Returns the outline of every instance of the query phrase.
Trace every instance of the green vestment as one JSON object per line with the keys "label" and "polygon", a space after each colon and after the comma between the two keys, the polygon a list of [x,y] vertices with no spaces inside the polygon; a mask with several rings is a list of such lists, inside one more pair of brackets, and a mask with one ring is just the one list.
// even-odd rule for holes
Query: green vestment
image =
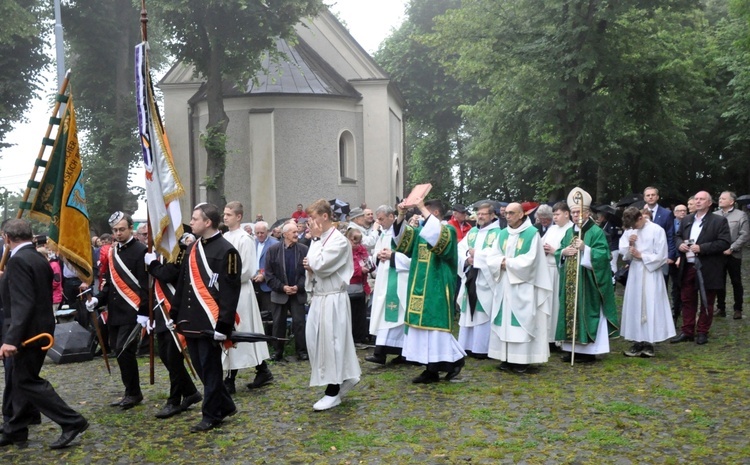
{"label": "green vestment", "polygon": [[457,272],[457,240],[455,231],[451,226],[441,225],[439,238],[434,247],[419,235],[422,228],[414,228],[402,223],[400,239],[396,250],[411,258],[407,296],[405,325],[424,329],[448,331],[452,330]]}
{"label": "green vestment", "polygon": [[599,322],[602,313],[608,322],[608,334],[602,337],[613,337],[618,335],[619,328],[610,263],[611,254],[605,232],[590,219],[583,227],[582,237],[584,244],[590,248],[592,270],[578,265],[577,256],[567,257],[562,261],[562,250],[568,246],[577,235],[575,228],[568,229],[555,256],[560,268],[560,285],[559,290],[560,302],[559,315],[556,332],[556,339],[560,341],[572,341],[573,316],[575,303],[575,282],[576,268],[579,268],[579,277],[578,302],[576,324],[576,343],[586,344],[596,341]]}

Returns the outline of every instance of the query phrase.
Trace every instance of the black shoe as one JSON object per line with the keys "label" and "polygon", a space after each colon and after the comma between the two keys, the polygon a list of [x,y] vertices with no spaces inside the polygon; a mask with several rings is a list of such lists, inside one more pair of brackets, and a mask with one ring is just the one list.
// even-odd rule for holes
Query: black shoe
{"label": "black shoe", "polygon": [[696,344],[700,345],[704,345],[708,342],[708,338],[707,334],[703,333],[698,333],[696,338],[695,340]]}
{"label": "black shoe", "polygon": [[624,355],[630,357],[637,357],[642,355],[644,348],[644,344],[640,342],[635,342],[629,349],[623,352]]}
{"label": "black shoe", "polygon": [[51,449],[61,449],[66,447],[80,434],[87,430],[89,424],[87,420],[83,419],[83,423],[77,427],[75,427],[67,431],[63,431],[63,432],[57,441],[53,442],[50,446]]}
{"label": "black shoe", "polygon": [[647,358],[654,357],[655,353],[653,344],[649,343],[643,343],[643,348],[641,352],[641,357]]}
{"label": "black shoe", "polygon": [[227,418],[233,416],[237,414],[238,412],[237,408],[235,407],[234,409],[227,413],[223,415],[222,416],[222,421]]}
{"label": "black shoe", "polygon": [[501,362],[501,363],[498,368],[503,371],[507,371],[511,369],[512,367],[512,365],[506,361]]}
{"label": "black shoe", "polygon": [[679,335],[674,338],[670,339],[670,343],[678,343],[692,341],[694,340],[694,336],[685,334],[686,333],[680,333]]}
{"label": "black shoe", "polygon": [[488,359],[488,354],[476,353],[471,353],[469,356],[475,359],[480,360],[484,360]]}
{"label": "black shoe", "polygon": [[128,396],[124,396],[124,397],[120,399],[109,404],[109,406],[114,407],[120,407],[125,400],[125,398]]}
{"label": "black shoe", "polygon": [[200,402],[203,400],[202,395],[197,391],[191,395],[184,398],[183,399],[179,407],[183,410],[187,410],[191,406]]}
{"label": "black shoe", "polygon": [[202,420],[202,421],[190,428],[191,433],[203,432],[208,431],[217,427],[221,424],[221,420],[206,420]]}
{"label": "black shoe", "polygon": [[714,316],[721,317],[725,317],[727,316],[726,311],[725,309],[718,309],[714,311]]}
{"label": "black shoe", "polygon": [[522,374],[527,372],[529,367],[529,364],[513,364],[512,370],[515,374],[516,373]]}
{"label": "black shoe", "polygon": [[369,356],[365,357],[365,361],[366,361],[382,365],[385,365],[386,361],[386,356],[384,355],[371,355],[373,356]]}
{"label": "black shoe", "polygon": [[306,352],[299,352],[297,356],[298,360],[301,361],[308,361],[309,359],[308,353]]}
{"label": "black shoe", "polygon": [[283,351],[276,351],[271,358],[272,361],[279,362],[283,361],[284,359]]}
{"label": "black shoe", "polygon": [[0,448],[15,444],[19,447],[24,448],[27,444],[27,438],[13,438],[9,436],[4,433],[0,433]]}
{"label": "black shoe", "polygon": [[[596,362],[596,356],[592,354],[575,354],[574,363],[592,363]],[[571,363],[571,353],[567,353],[561,357],[562,362]]]}
{"label": "black shoe", "polygon": [[247,383],[247,388],[253,390],[251,389],[256,389],[264,386],[271,383],[274,379],[273,374],[269,371],[265,371],[261,372],[257,372],[253,382],[248,384]]}
{"label": "black shoe", "polygon": [[428,384],[432,383],[439,382],[440,378],[439,373],[433,372],[426,370],[424,370],[420,375],[412,380],[413,384]]}
{"label": "black shoe", "polygon": [[227,378],[224,380],[224,384],[226,388],[230,395],[234,395],[236,393],[235,380],[230,378]]}
{"label": "black shoe", "polygon": [[163,419],[169,418],[181,413],[185,410],[180,406],[182,405],[167,404],[159,411],[155,415],[156,418]]}
{"label": "black shoe", "polygon": [[401,355],[398,355],[398,356],[391,360],[389,364],[396,365],[404,364],[408,363],[407,359]]}
{"label": "black shoe", "polygon": [[453,368],[446,374],[444,380],[449,381],[457,377],[460,373],[461,372],[464,365],[464,360],[462,359],[454,363]]}
{"label": "black shoe", "polygon": [[132,408],[139,404],[143,399],[143,395],[139,395],[135,396],[126,396],[120,404],[120,408],[123,410],[127,410]]}

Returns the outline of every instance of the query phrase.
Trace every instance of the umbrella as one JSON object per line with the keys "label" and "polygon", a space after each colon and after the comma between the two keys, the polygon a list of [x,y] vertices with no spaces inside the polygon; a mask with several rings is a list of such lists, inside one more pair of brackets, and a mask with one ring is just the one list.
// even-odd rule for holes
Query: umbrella
{"label": "umbrella", "polygon": [[616,203],[616,206],[619,207],[635,206],[635,207],[639,208],[645,203],[643,200],[642,195],[633,193],[635,194],[630,194],[626,196]]}
{"label": "umbrella", "polygon": [[339,199],[334,199],[329,201],[330,204],[334,213],[340,215],[348,215],[350,211],[350,207],[349,203]]}
{"label": "umbrella", "polygon": [[277,219],[279,220],[275,221],[269,229],[272,230],[284,224],[292,218],[288,218]]}
{"label": "umbrella", "polygon": [[611,205],[607,204],[602,204],[604,205],[592,206],[591,208],[594,212],[606,214],[607,221],[610,221],[614,226],[618,227],[622,226],[621,212],[615,207]]}
{"label": "umbrella", "polygon": [[746,195],[739,196],[736,200],[736,203],[743,206],[747,206],[750,202],[750,194]]}

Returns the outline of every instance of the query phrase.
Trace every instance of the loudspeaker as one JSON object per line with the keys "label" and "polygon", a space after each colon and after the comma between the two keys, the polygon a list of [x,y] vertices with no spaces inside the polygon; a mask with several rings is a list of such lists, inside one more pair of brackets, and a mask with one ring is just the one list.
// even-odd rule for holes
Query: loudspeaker
{"label": "loudspeaker", "polygon": [[93,359],[92,348],[95,336],[76,322],[56,324],[54,337],[55,339],[53,347],[49,350],[47,354],[54,362],[59,364],[89,361]]}

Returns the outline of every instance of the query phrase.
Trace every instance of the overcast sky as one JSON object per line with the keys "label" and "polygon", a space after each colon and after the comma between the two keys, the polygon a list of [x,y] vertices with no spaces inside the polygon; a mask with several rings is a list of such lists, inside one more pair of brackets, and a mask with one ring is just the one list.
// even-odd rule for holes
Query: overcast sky
{"label": "overcast sky", "polygon": [[[16,127],[3,141],[16,145],[0,151],[0,186],[5,186],[10,192],[24,189],[39,151],[42,139],[47,128],[48,120],[52,108],[45,99],[36,99],[27,113],[28,123],[18,123]],[[390,34],[391,30],[398,27],[403,19],[405,0],[326,0],[334,14],[345,23],[351,33],[364,49],[373,54],[378,48],[381,42]],[[58,86],[54,77],[56,71],[51,70],[43,90],[44,95],[53,93]],[[134,145],[138,143],[134,138]]]}

